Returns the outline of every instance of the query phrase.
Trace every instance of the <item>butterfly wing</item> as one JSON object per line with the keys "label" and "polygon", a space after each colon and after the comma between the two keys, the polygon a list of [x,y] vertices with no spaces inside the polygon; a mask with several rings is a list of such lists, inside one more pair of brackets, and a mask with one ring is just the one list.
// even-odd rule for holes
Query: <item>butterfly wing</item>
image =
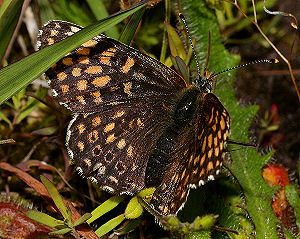
{"label": "butterfly wing", "polygon": [[202,106],[198,108],[195,119],[193,123],[193,127],[189,127],[182,135],[180,141],[181,143],[180,148],[173,157],[173,162],[166,173],[162,182],[153,195],[151,203],[155,211],[162,215],[176,214],[183,206],[186,200],[190,187],[197,187],[214,178],[221,166],[222,159],[224,155],[224,145],[229,135],[230,123],[230,119],[229,114],[215,95],[209,93],[204,96]]}
{"label": "butterfly wing", "polygon": [[[146,55],[132,48],[103,35],[99,35],[69,53],[49,69],[46,73],[50,80],[50,84],[54,95],[60,103],[72,111],[74,116],[68,127],[66,142],[69,154],[78,171],[83,175],[98,183],[106,189],[119,193],[134,194],[144,187],[145,170],[150,153],[160,135],[168,117],[168,109],[174,100],[177,92],[186,87],[184,80],[176,73],[161,63]],[[40,49],[62,40],[83,28],[67,22],[52,21],[42,28],[39,38]]]}
{"label": "butterfly wing", "polygon": [[145,109],[131,107],[133,108],[119,108],[116,110],[106,111],[101,114],[97,113],[87,114],[77,114],[71,122],[68,129],[68,136],[66,142],[68,151],[80,174],[99,184],[111,192],[133,194],[141,190],[144,186],[145,169],[147,164],[147,160],[154,144],[156,135],[155,133],[159,125],[160,117],[154,116],[152,112]]}
{"label": "butterfly wing", "polygon": [[[175,72],[158,61],[130,47],[103,35],[100,35],[84,43],[64,57],[48,70],[46,73],[50,80],[50,85],[57,100],[75,113],[82,113],[101,112],[109,110],[113,107],[121,107],[151,100],[164,100],[179,90],[186,87],[184,80]],[[59,21],[51,21],[42,28],[39,38],[40,49],[68,37],[83,28],[71,23]]]}

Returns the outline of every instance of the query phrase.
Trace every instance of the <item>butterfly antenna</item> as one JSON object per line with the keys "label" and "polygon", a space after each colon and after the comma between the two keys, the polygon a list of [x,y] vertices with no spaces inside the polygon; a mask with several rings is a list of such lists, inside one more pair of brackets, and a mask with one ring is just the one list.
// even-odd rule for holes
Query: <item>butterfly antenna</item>
{"label": "butterfly antenna", "polygon": [[196,84],[197,84],[202,88],[204,92],[210,92],[211,90],[211,85],[209,83],[208,79],[206,77],[202,77],[200,71],[199,63],[197,58],[195,50],[193,45],[192,40],[190,36],[188,27],[185,18],[181,12],[179,12],[179,16],[185,26],[188,37],[189,40],[193,51],[194,58],[196,63],[198,75],[198,80],[197,78]]}
{"label": "butterfly antenna", "polygon": [[207,68],[210,56],[211,42],[211,33],[209,29],[208,34],[208,39],[209,37],[208,42],[207,57],[206,59],[204,71],[204,75],[207,71]]}
{"label": "butterfly antenna", "polygon": [[275,64],[279,63],[279,61],[276,57],[275,59],[260,59],[247,63],[236,66],[225,70],[221,71],[220,72],[211,74],[208,80],[209,80],[216,77],[218,75],[231,70],[243,67],[254,64],[264,63],[268,63]]}
{"label": "butterfly antenna", "polygon": [[257,147],[257,144],[250,142],[245,142],[237,141],[232,139],[228,139],[227,142],[227,143],[232,144],[240,145],[244,146]]}

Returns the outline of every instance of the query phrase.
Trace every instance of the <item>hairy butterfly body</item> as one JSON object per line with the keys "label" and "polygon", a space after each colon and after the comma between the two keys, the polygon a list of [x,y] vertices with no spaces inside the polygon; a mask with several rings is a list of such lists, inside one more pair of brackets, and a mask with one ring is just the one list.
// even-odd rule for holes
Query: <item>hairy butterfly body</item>
{"label": "hairy butterfly body", "polygon": [[[97,183],[108,191],[120,194],[135,194],[145,187],[156,187],[150,203],[154,210],[162,215],[175,215],[186,200],[190,187],[197,187],[214,178],[221,166],[224,153],[224,145],[229,135],[230,121],[229,114],[214,94],[203,91],[202,87],[195,85],[187,85],[181,76],[158,61],[134,49],[104,35],[99,35],[83,44],[68,54],[48,70],[46,74],[49,78],[54,97],[63,105],[72,111],[73,117],[68,127],[66,140],[66,144],[70,158],[81,175]],[[51,21],[41,29],[39,40],[39,47],[43,48],[67,37],[83,28],[71,23],[59,21]]]}

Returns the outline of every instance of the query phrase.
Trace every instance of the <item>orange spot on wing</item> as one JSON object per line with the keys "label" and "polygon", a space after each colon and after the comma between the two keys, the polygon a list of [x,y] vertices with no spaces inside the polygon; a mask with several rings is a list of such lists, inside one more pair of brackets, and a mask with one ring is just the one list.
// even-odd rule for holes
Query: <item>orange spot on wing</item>
{"label": "orange spot on wing", "polygon": [[106,75],[106,76],[99,77],[95,78],[92,82],[92,84],[96,86],[101,87],[105,86],[107,83],[111,81],[111,78],[110,77]]}
{"label": "orange spot on wing", "polygon": [[133,58],[129,57],[128,57],[124,66],[121,67],[121,71],[124,73],[128,73],[131,68],[134,64],[135,62]]}

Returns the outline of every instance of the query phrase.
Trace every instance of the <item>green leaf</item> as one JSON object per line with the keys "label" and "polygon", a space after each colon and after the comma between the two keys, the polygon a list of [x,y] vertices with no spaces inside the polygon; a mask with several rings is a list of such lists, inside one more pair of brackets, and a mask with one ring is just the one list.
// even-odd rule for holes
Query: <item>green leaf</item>
{"label": "green leaf", "polygon": [[3,120],[4,121],[11,126],[11,121],[7,118],[5,114],[0,111],[0,120]]}
{"label": "green leaf", "polygon": [[83,43],[96,36],[100,33],[108,29],[141,8],[145,6],[145,4],[141,4],[113,15],[106,19],[100,21],[87,27],[67,38],[55,44],[49,46],[19,61],[4,68],[0,72],[0,104],[2,103],[18,91],[25,87],[65,55]]}
{"label": "green leaf", "polygon": [[[21,111],[21,112],[18,116],[16,122],[16,124],[18,124],[25,118],[35,109],[37,108],[40,103],[37,99],[30,97],[26,102],[24,106],[22,106]],[[47,90],[43,88],[39,88],[41,89],[36,93],[39,98],[44,98],[47,94]],[[24,88],[23,90],[19,91],[21,92],[24,90],[24,92],[25,94],[25,90]]]}
{"label": "green leaf", "polygon": [[85,222],[92,217],[92,214],[88,213],[86,213],[79,218],[79,219],[74,222],[73,226],[75,227]]}
{"label": "green leaf", "polygon": [[143,208],[141,204],[140,204],[137,196],[134,196],[129,202],[125,210],[125,217],[128,219],[135,219],[142,215],[143,209]]}
{"label": "green leaf", "polygon": [[[109,16],[109,15],[104,4],[103,5],[103,0],[87,0],[87,2],[89,5],[89,6],[97,20],[100,20],[105,18]],[[106,35],[111,38],[116,39],[118,39],[119,35],[118,28],[115,26],[105,31],[105,35]]]}
{"label": "green leaf", "polygon": [[214,225],[216,221],[217,217],[218,216],[212,215],[206,215],[202,217],[197,216],[192,224],[194,230],[207,229]]}
{"label": "green leaf", "polygon": [[123,42],[125,44],[130,45],[131,42],[133,38],[137,28],[146,9],[146,7],[143,7],[143,8],[133,14],[130,19],[127,23],[122,32],[118,40],[121,42]]}
{"label": "green leaf", "polygon": [[116,195],[107,200],[91,212],[92,216],[91,218],[87,220],[88,225],[106,213],[110,211],[114,208],[119,205],[119,203],[123,201],[124,200],[124,196],[120,196]]}
{"label": "green leaf", "polygon": [[141,219],[132,219],[134,220],[129,220],[125,223],[128,223],[123,227],[122,228],[117,230],[117,234],[119,235],[123,235],[127,234],[132,231],[136,229],[140,224],[141,223]]}
{"label": "green leaf", "polygon": [[61,224],[60,222],[59,224],[57,219],[50,216],[49,215],[42,212],[37,211],[33,210],[30,210],[26,212],[26,215],[33,220],[34,220],[50,227],[54,228],[63,224]]}
{"label": "green leaf", "polygon": [[44,23],[54,19],[56,19],[56,18],[50,3],[48,0],[38,0],[39,12],[41,19],[42,22]]}
{"label": "green leaf", "polygon": [[23,98],[25,94],[26,90],[24,89],[23,89],[20,91],[12,97],[12,99],[14,107],[15,110],[19,110],[19,109],[21,106],[21,101]]}
{"label": "green leaf", "polygon": [[50,232],[49,235],[63,235],[69,233],[71,230],[72,232],[72,229],[67,227],[56,231]]}
{"label": "green leaf", "polygon": [[203,231],[195,232],[194,232],[190,234],[185,237],[187,239],[208,239],[212,238],[210,234],[210,231],[208,230],[201,230]]}
{"label": "green leaf", "polygon": [[0,8],[0,34],[1,38],[0,43],[0,62],[2,62],[2,59],[13,34],[19,18],[24,0],[5,0]]}
{"label": "green leaf", "polygon": [[49,179],[48,180],[45,176],[41,175],[41,180],[42,182],[45,186],[48,192],[53,200],[55,204],[59,210],[62,216],[70,222],[71,220],[67,211],[67,208],[63,201],[63,200],[61,196],[56,188]]}
{"label": "green leaf", "polygon": [[81,26],[86,26],[92,23],[95,19],[85,4],[83,4],[79,1],[73,0],[57,0],[52,2],[51,6],[54,10],[57,19],[63,19]]}
{"label": "green leaf", "polygon": [[285,186],[286,194],[288,200],[291,205],[294,209],[295,216],[296,218],[296,222],[299,229],[300,227],[300,198],[299,191],[295,185],[290,184]]}
{"label": "green leaf", "polygon": [[187,56],[184,45],[180,37],[174,28],[170,24],[166,23],[165,22],[166,29],[168,33],[169,44],[171,53],[171,55],[175,57],[178,56],[185,61],[187,58]]}
{"label": "green leaf", "polygon": [[100,237],[104,235],[115,228],[116,227],[125,219],[125,215],[123,214],[120,215],[110,220],[106,223],[104,224],[95,231],[95,234]]}
{"label": "green leaf", "polygon": [[149,188],[147,188],[140,191],[138,194],[139,197],[144,199],[144,198],[148,196],[153,195],[153,194],[155,190],[155,188],[153,187]]}
{"label": "green leaf", "polygon": [[174,66],[177,72],[188,82],[189,82],[189,71],[186,64],[185,63],[179,56],[174,57],[172,56],[171,55],[171,59]]}

